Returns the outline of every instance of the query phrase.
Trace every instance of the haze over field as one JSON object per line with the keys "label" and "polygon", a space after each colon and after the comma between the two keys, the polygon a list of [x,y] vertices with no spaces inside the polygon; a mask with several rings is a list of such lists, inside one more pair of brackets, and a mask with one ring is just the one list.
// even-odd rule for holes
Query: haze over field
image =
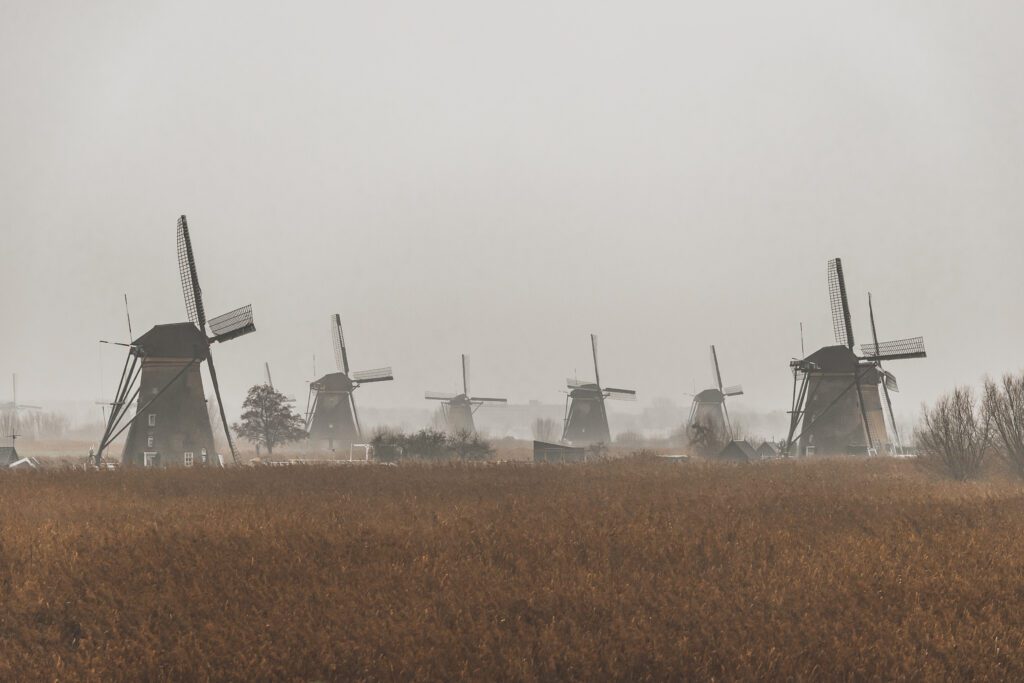
{"label": "haze over field", "polygon": [[175,219],[187,213],[209,314],[252,302],[258,332],[217,350],[218,374],[232,411],[270,361],[278,388],[305,398],[306,380],[332,366],[328,314],[341,313],[354,370],[392,364],[397,380],[360,391],[362,406],[423,408],[423,390],[456,390],[461,352],[472,354],[474,387],[516,401],[560,402],[565,376],[591,376],[588,332],[599,333],[602,381],[640,391],[640,410],[656,397],[671,397],[686,410],[688,391],[711,385],[706,346],[717,344],[726,383],[744,383],[736,410],[784,410],[790,399],[789,358],[800,354],[799,321],[805,324],[808,352],[832,341],[825,275],[827,258],[843,256],[858,342],[868,341],[867,290],[873,291],[881,337],[926,336],[929,359],[893,364],[901,386],[896,412],[903,415],[952,386],[1020,367],[1024,175],[1021,3],[830,3],[787,1],[775,3],[516,3],[503,7],[469,2],[304,4],[302,11],[279,3],[7,3],[0,11],[0,221],[4,250],[0,379],[17,371],[24,401],[91,400],[112,395],[124,349],[98,346],[97,339],[126,339],[122,294],[128,292],[136,335],[157,323],[186,320],[175,258]]}

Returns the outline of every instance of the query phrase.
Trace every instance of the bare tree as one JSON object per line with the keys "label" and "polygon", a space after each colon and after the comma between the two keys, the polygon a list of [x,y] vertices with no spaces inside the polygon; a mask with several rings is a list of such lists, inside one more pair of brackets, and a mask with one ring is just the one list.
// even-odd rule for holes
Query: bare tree
{"label": "bare tree", "polygon": [[1019,476],[1024,477],[1024,374],[1016,375],[1007,373],[1003,377],[1001,383],[986,379],[984,390],[983,407],[993,430],[993,439],[1004,456]]}
{"label": "bare tree", "polygon": [[709,419],[698,419],[688,426],[686,433],[688,445],[696,454],[707,457],[718,454],[726,444],[727,439],[725,434]]}
{"label": "bare tree", "polygon": [[961,481],[977,478],[981,472],[991,441],[991,429],[987,412],[978,406],[970,387],[961,387],[939,398],[933,408],[924,407],[921,423],[915,433],[916,440],[923,463],[956,480]]}

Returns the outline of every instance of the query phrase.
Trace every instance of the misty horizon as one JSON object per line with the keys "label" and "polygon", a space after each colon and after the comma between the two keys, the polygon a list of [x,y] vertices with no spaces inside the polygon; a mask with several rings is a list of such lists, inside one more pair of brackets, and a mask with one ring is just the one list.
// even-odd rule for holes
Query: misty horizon
{"label": "misty horizon", "polygon": [[135,337],[157,324],[186,321],[175,253],[175,220],[187,214],[209,315],[252,303],[257,332],[214,349],[225,402],[233,416],[269,362],[276,386],[304,403],[307,382],[333,368],[329,315],[340,313],[354,370],[392,365],[396,381],[360,389],[361,408],[429,408],[422,393],[458,389],[460,353],[473,357],[473,386],[516,403],[564,401],[565,377],[593,378],[588,334],[599,334],[602,381],[638,390],[638,404],[612,410],[637,414],[664,397],[688,411],[689,393],[713,386],[706,350],[716,344],[725,383],[745,386],[729,410],[762,414],[788,410],[802,322],[807,353],[833,343],[825,272],[828,258],[843,257],[857,343],[870,341],[866,296],[872,291],[881,339],[924,336],[929,358],[891,364],[901,384],[894,411],[904,420],[953,386],[1018,369],[1020,323],[1010,311],[1024,278],[1013,259],[1020,250],[1022,97],[1015,85],[1022,49],[1013,31],[1024,9],[1006,2],[968,8],[864,6],[841,8],[794,1],[768,8],[660,6],[646,13],[615,7],[523,5],[491,13],[458,1],[427,7],[322,6],[318,19],[275,6],[67,6],[44,2],[21,8],[0,30],[10,106],[0,112],[0,192],[8,257],[0,275],[6,333],[0,348],[0,400],[8,400],[10,374],[18,373],[20,402],[109,400],[115,388],[125,349],[97,342],[128,339],[122,295],[127,293]]}

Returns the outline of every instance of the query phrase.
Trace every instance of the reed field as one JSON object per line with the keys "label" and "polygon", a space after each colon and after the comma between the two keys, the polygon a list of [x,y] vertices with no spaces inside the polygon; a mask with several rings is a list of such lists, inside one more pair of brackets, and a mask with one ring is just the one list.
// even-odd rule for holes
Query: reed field
{"label": "reed field", "polygon": [[259,468],[214,471],[8,472],[0,475],[0,680],[375,680],[956,679],[1022,679],[1024,669],[1024,486],[998,472],[974,484],[943,481],[907,461],[850,459],[812,462],[771,462],[741,466],[662,462],[642,457],[582,465],[481,464]]}

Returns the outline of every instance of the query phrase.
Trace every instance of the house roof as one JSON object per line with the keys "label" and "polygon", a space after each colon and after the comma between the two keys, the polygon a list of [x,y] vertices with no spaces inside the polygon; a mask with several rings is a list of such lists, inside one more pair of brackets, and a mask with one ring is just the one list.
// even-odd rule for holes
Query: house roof
{"label": "house roof", "polygon": [[757,452],[761,457],[779,455],[779,450],[776,445],[770,442],[765,441],[758,447]]}
{"label": "house roof", "polygon": [[749,460],[758,459],[757,453],[750,443],[744,440],[739,441],[733,440],[728,443],[718,454],[718,458],[723,459]]}

